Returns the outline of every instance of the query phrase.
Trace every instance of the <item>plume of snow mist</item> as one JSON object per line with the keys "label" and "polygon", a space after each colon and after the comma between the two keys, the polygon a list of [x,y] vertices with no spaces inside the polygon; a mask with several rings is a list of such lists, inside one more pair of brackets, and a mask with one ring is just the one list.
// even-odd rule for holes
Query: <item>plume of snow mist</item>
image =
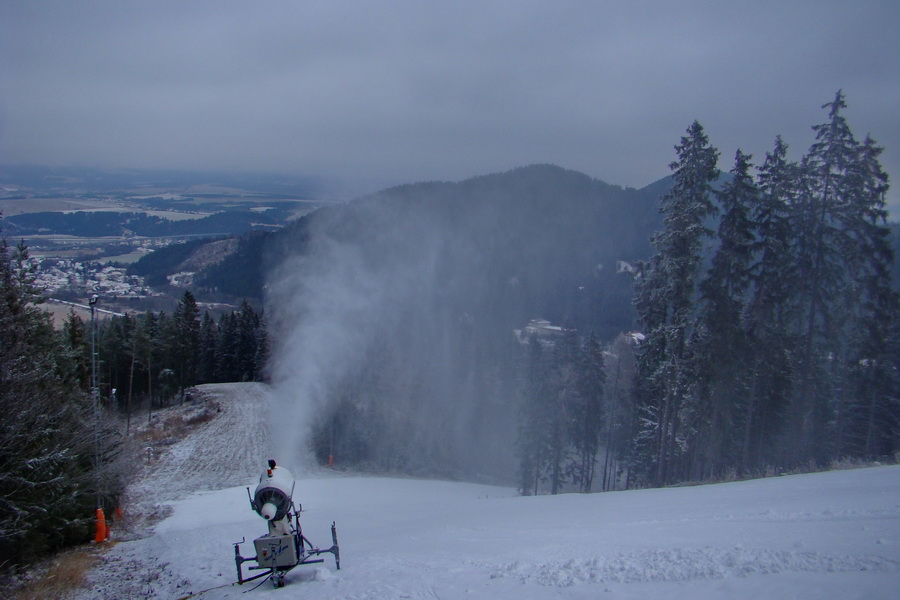
{"label": "plume of snow mist", "polygon": [[[499,410],[495,381],[485,382],[478,363],[491,353],[477,342],[481,329],[469,313],[473,298],[484,297],[485,274],[475,267],[483,261],[468,234],[453,225],[453,217],[441,203],[427,205],[366,200],[315,214],[301,236],[302,253],[284,258],[268,279],[267,308],[274,339],[270,364],[274,390],[271,439],[275,456],[310,465],[311,433],[336,414],[351,420],[352,441],[345,438],[345,447],[365,447],[356,457],[373,469],[472,477],[472,470],[501,471],[486,465],[492,461],[506,462],[502,472],[512,472],[514,411]],[[513,339],[507,328],[504,339]]]}
{"label": "plume of snow mist", "polygon": [[329,387],[362,360],[372,322],[373,305],[380,303],[379,297],[382,291],[365,269],[365,261],[358,249],[325,237],[317,238],[308,254],[285,258],[269,287],[269,312],[274,335],[272,371],[275,400],[270,421],[272,425],[271,442],[273,455],[282,456],[300,466],[310,463],[309,438],[314,421],[325,406],[329,396]]}
{"label": "plume of snow mist", "polygon": [[512,332],[537,317],[572,325],[586,334],[614,335],[632,322],[630,279],[597,266],[646,253],[647,209],[655,204],[636,191],[629,192],[551,165],[537,165],[452,184],[427,183],[398,187],[352,203],[316,211],[277,237],[282,248],[280,265],[267,279],[267,312],[272,334],[270,369],[276,393],[272,437],[278,453],[297,461],[313,446],[319,459],[334,453],[336,464],[378,470],[509,483],[515,474],[516,417],[521,395],[522,350]]}

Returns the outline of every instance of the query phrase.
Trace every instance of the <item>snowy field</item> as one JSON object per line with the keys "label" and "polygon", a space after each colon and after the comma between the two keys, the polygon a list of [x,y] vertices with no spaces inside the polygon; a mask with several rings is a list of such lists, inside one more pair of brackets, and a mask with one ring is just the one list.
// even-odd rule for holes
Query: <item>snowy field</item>
{"label": "snowy field", "polygon": [[[253,473],[240,486],[208,491],[233,477],[200,454],[227,452],[212,439],[226,439],[232,448],[241,446],[231,429],[249,426],[222,415],[173,449],[160,471],[140,493],[165,501],[167,484],[178,490],[170,516],[158,523],[147,538],[118,543],[91,576],[92,587],[81,598],[179,598],[221,585],[198,596],[203,599],[271,598],[292,599],[494,599],[599,598],[603,599],[898,598],[900,587],[900,467],[889,466],[703,486],[580,495],[518,497],[514,490],[474,484],[343,475],[311,470],[298,477],[295,501],[303,504],[302,524],[307,537],[322,548],[330,546],[330,523],[337,522],[343,568],[337,572],[330,554],[322,565],[299,566],[288,574],[285,588],[226,585],[236,580],[232,543],[246,538],[242,554],[253,555],[252,539],[266,532],[266,523],[250,509],[245,487],[257,483]],[[243,387],[233,398],[223,400],[224,414],[241,410],[234,404],[264,402],[263,387]],[[250,468],[246,452],[220,455],[238,471]],[[206,439],[211,448],[201,451],[195,440]]]}

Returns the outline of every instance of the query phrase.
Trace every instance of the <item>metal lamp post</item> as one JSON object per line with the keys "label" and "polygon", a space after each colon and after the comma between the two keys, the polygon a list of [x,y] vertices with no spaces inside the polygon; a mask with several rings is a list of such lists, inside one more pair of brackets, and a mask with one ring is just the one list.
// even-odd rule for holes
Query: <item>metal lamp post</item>
{"label": "metal lamp post", "polygon": [[99,299],[98,295],[94,294],[89,300],[89,304],[91,313],[91,392],[94,416],[94,466],[96,482],[97,508],[101,508],[100,480],[99,469],[100,465],[99,456],[99,393],[97,381],[97,362],[96,339],[96,305]]}

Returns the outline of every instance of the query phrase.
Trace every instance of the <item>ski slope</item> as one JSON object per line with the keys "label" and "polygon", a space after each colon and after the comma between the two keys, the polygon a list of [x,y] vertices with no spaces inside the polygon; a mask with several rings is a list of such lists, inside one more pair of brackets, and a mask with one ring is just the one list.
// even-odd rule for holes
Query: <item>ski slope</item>
{"label": "ski slope", "polygon": [[[208,464],[215,474],[161,467],[180,499],[171,500],[171,514],[155,526],[147,538],[121,542],[106,553],[103,564],[91,574],[91,586],[80,598],[179,598],[208,589],[199,598],[343,599],[440,598],[502,599],[591,598],[613,599],[896,598],[900,589],[900,466],[887,466],[702,486],[580,495],[520,497],[511,489],[464,483],[346,475],[287,466],[299,474],[294,499],[303,505],[303,531],[314,544],[330,547],[330,523],[337,522],[343,568],[338,572],[329,554],[323,564],[297,567],[286,576],[286,588],[227,585],[236,580],[232,543],[246,538],[243,555],[253,555],[252,539],[266,532],[265,522],[250,509],[245,486],[255,486],[257,476],[248,474],[243,485],[234,487],[222,465],[196,457],[198,452],[222,452],[220,437],[233,447],[241,429],[257,425],[216,419],[204,426],[207,451],[191,445],[196,464]],[[165,477],[155,479],[155,491],[139,486],[147,495],[167,499]],[[223,411],[234,410],[227,403],[254,402],[228,391]],[[176,461],[186,453],[174,447],[170,460]],[[193,494],[184,478],[200,484]],[[260,472],[267,457],[259,456]]]}

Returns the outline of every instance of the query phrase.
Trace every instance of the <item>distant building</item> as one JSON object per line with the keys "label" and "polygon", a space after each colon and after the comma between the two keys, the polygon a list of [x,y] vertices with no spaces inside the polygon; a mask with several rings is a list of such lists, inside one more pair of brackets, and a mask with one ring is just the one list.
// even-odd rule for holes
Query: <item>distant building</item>
{"label": "distant building", "polygon": [[513,330],[519,344],[527,344],[531,338],[538,338],[543,344],[553,345],[555,338],[563,336],[564,328],[560,326],[553,325],[549,321],[542,319],[532,319],[524,329],[519,329]]}

